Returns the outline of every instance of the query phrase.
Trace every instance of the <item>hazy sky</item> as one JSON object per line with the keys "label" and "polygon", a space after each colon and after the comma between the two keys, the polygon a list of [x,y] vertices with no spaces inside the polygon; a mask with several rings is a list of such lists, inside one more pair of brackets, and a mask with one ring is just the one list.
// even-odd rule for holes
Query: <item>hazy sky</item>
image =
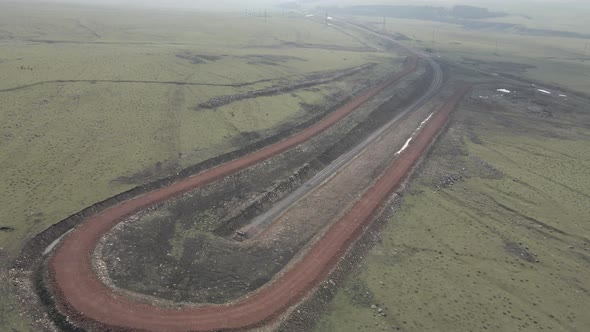
{"label": "hazy sky", "polygon": [[[15,0],[0,0],[0,2],[6,1],[19,2],[59,2],[83,4],[118,5],[154,7],[189,8],[198,9],[234,9],[250,7],[265,8],[281,3],[294,1],[292,0]],[[463,4],[480,6],[495,9],[506,7],[511,8],[517,7],[522,8],[534,8],[535,4],[553,4],[552,7],[564,7],[565,4],[573,4],[588,5],[590,0],[321,0],[311,1],[301,1],[312,6],[321,5],[337,5],[342,6],[354,4],[404,4],[427,5],[448,5]]]}

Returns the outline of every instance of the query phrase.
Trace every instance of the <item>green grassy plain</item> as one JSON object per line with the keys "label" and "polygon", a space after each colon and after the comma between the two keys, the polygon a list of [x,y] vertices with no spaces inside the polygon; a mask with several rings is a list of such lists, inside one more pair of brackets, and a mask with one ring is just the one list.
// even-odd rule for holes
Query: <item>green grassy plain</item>
{"label": "green grassy plain", "polygon": [[[364,43],[333,28],[298,17],[272,16],[266,20],[234,13],[202,13],[190,11],[160,11],[82,7],[70,5],[53,5],[0,3],[0,170],[0,226],[7,231],[0,231],[0,275],[5,275],[7,265],[19,252],[25,242],[47,227],[84,208],[140,184],[209,158],[234,150],[256,139],[272,135],[283,126],[293,125],[313,117],[321,108],[312,111],[306,105],[327,106],[336,95],[352,93],[354,80],[378,80],[401,66],[402,59],[395,55],[368,51]],[[337,81],[275,96],[239,101],[214,110],[200,109],[196,106],[214,97],[243,93],[303,79],[311,74],[337,71],[356,67],[368,63],[377,63],[375,69]],[[0,326],[4,329],[26,330],[28,318],[19,316],[7,284],[0,287]],[[306,47],[297,47],[285,43],[306,43]]]}
{"label": "green grassy plain", "polygon": [[[3,76],[0,95],[0,163],[3,171],[0,178],[2,226],[16,228],[12,233],[0,233],[0,244],[11,254],[17,253],[24,240],[53,223],[93,203],[130,188],[134,184],[113,182],[117,178],[137,174],[158,164],[177,169],[235,149],[241,133],[257,132],[265,134],[286,123],[296,123],[312,115],[301,104],[325,105],[334,93],[351,91],[351,84],[337,82],[282,95],[241,101],[213,110],[195,109],[196,105],[214,97],[262,89],[287,80],[299,80],[311,73],[341,70],[372,62],[380,63],[376,75],[386,75],[386,69],[395,70],[394,56],[377,53],[327,49],[329,46],[357,48],[364,47],[357,40],[326,26],[299,18],[272,17],[267,20],[240,15],[142,11],[136,12],[68,6],[29,7],[25,5],[2,4],[0,15],[0,71]],[[318,46],[314,48],[283,48],[282,42],[304,42]],[[268,79],[273,80],[239,87],[217,85],[252,82]],[[174,82],[190,83],[195,85],[178,85]]]}
{"label": "green grassy plain", "polygon": [[[475,66],[488,71],[506,73],[530,78],[534,80],[561,85],[568,88],[582,92],[590,92],[590,49],[585,51],[587,40],[578,38],[573,38],[525,35],[491,29],[466,29],[460,25],[429,21],[387,18],[387,32],[406,34],[412,41],[404,41],[407,45],[422,49],[433,49],[436,54],[455,62],[462,62],[466,58],[476,59],[485,62]],[[363,17],[356,20],[372,26],[377,30],[383,30],[383,18],[369,17]],[[549,28],[539,19],[527,23],[534,28]],[[510,64],[526,65],[531,67],[517,68]],[[518,20],[517,18],[509,17],[503,21]],[[575,33],[579,30],[572,28]],[[503,65],[498,62],[509,63]]]}
{"label": "green grassy plain", "polygon": [[[450,129],[443,135],[410,184],[401,206],[381,234],[381,240],[365,257],[356,271],[344,281],[315,330],[320,331],[370,331],[385,330],[422,331],[528,331],[554,330],[585,331],[590,324],[586,309],[590,305],[588,272],[590,179],[586,171],[590,168],[590,133],[588,126],[590,116],[579,103],[574,110],[558,110],[553,104],[553,117],[547,118],[506,104],[463,103],[455,115]],[[442,181],[450,175],[460,175],[459,180],[450,183]],[[386,316],[379,315],[379,307]]]}

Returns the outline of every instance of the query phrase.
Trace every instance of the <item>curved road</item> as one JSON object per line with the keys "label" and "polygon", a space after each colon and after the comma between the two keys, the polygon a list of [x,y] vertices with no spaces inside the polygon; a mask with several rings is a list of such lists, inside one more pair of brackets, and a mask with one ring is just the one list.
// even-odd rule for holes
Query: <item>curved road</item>
{"label": "curved road", "polygon": [[[370,220],[376,210],[402,180],[428,146],[464,93],[460,91],[424,126],[408,149],[402,152],[376,184],[339,220],[328,231],[301,260],[259,291],[234,303],[223,305],[209,305],[176,309],[165,309],[134,302],[115,294],[97,279],[91,265],[91,255],[100,238],[126,217],[142,209],[156,204],[250,166],[295,146],[326,129],[335,122],[323,121],[286,140],[270,146],[182,181],[127,201],[91,217],[65,238],[49,261],[51,284],[60,309],[70,317],[88,327],[110,329],[172,331],[203,331],[225,329],[239,329],[258,326],[273,319],[297,302],[325,277]],[[344,114],[348,114],[392,83],[391,79],[326,118],[333,120]],[[440,87],[443,75],[433,61],[429,60],[435,71],[435,80],[416,105],[426,102]],[[412,71],[407,69],[400,78]]]}
{"label": "curved road", "polygon": [[[279,217],[285,211],[300,199],[315,189],[335,174],[370,145],[374,142],[379,139],[404,117],[409,113],[418,109],[431,99],[440,89],[443,83],[443,73],[439,65],[431,58],[425,54],[413,50],[409,50],[413,55],[425,58],[433,70],[433,80],[429,87],[422,96],[409,106],[404,109],[396,116],[368,137],[358,145],[334,161],[297,189],[280,201],[275,203],[269,210],[253,219],[250,223],[238,231],[239,236],[238,239],[250,239],[254,237]],[[337,20],[352,27],[388,40],[407,50],[403,45],[392,39],[355,25],[343,21]]]}

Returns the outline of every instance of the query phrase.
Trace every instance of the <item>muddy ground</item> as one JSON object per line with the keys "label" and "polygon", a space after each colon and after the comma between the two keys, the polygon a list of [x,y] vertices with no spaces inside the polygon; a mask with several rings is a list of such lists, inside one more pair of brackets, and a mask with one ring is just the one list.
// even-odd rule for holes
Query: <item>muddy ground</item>
{"label": "muddy ground", "polygon": [[[281,239],[281,246],[273,242],[261,242],[246,244],[231,240],[232,232],[322,168],[394,115],[430,82],[429,75],[422,70],[391,91],[386,91],[330,130],[296,149],[229,178],[165,204],[156,210],[150,211],[129,222],[124,223],[105,239],[97,256],[99,269],[115,287],[176,302],[221,303],[235,299],[258,288],[267,282],[291,260],[310,239],[336,215],[347,203],[343,201],[341,206],[304,225],[305,231],[294,230],[285,232],[286,228],[275,239]],[[392,137],[400,147],[403,143],[402,135],[416,126],[412,124]],[[365,175],[364,187],[371,182],[375,174]]]}

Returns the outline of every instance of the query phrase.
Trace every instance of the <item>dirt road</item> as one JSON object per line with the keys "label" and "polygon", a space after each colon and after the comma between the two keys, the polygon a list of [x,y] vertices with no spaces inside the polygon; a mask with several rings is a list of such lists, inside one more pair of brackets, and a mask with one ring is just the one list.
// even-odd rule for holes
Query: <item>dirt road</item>
{"label": "dirt road", "polygon": [[285,211],[297,201],[319,186],[331,176],[336,173],[368,147],[376,141],[382,138],[395,125],[408,114],[415,111],[421,107],[433,97],[439,91],[443,84],[443,72],[439,65],[429,57],[425,57],[433,71],[433,79],[427,90],[417,99],[410,105],[401,110],[399,114],[370,135],[359,144],[349,151],[341,156],[292,193],[280,201],[274,204],[269,210],[257,217],[244,227],[239,230],[240,234],[244,234],[245,238],[249,239],[254,237],[272,223]]}
{"label": "dirt road", "polygon": [[[381,204],[400,184],[446,122],[449,115],[467,91],[466,87],[459,90],[425,125],[410,145],[392,164],[369,191],[338,221],[316,242],[307,255],[271,283],[252,295],[232,304],[224,305],[211,305],[173,310],[137,303],[116,295],[97,279],[90,262],[90,256],[99,239],[123,217],[176,193],[168,187],[123,203],[91,218],[64,240],[50,261],[51,280],[61,310],[67,312],[69,316],[89,327],[132,330],[169,331],[203,331],[225,329],[237,329],[258,326],[278,316],[286,309],[297,302],[311,289],[325,278],[349,246],[361,233],[365,225],[369,223]],[[211,177],[220,177],[223,173],[212,170]]]}

